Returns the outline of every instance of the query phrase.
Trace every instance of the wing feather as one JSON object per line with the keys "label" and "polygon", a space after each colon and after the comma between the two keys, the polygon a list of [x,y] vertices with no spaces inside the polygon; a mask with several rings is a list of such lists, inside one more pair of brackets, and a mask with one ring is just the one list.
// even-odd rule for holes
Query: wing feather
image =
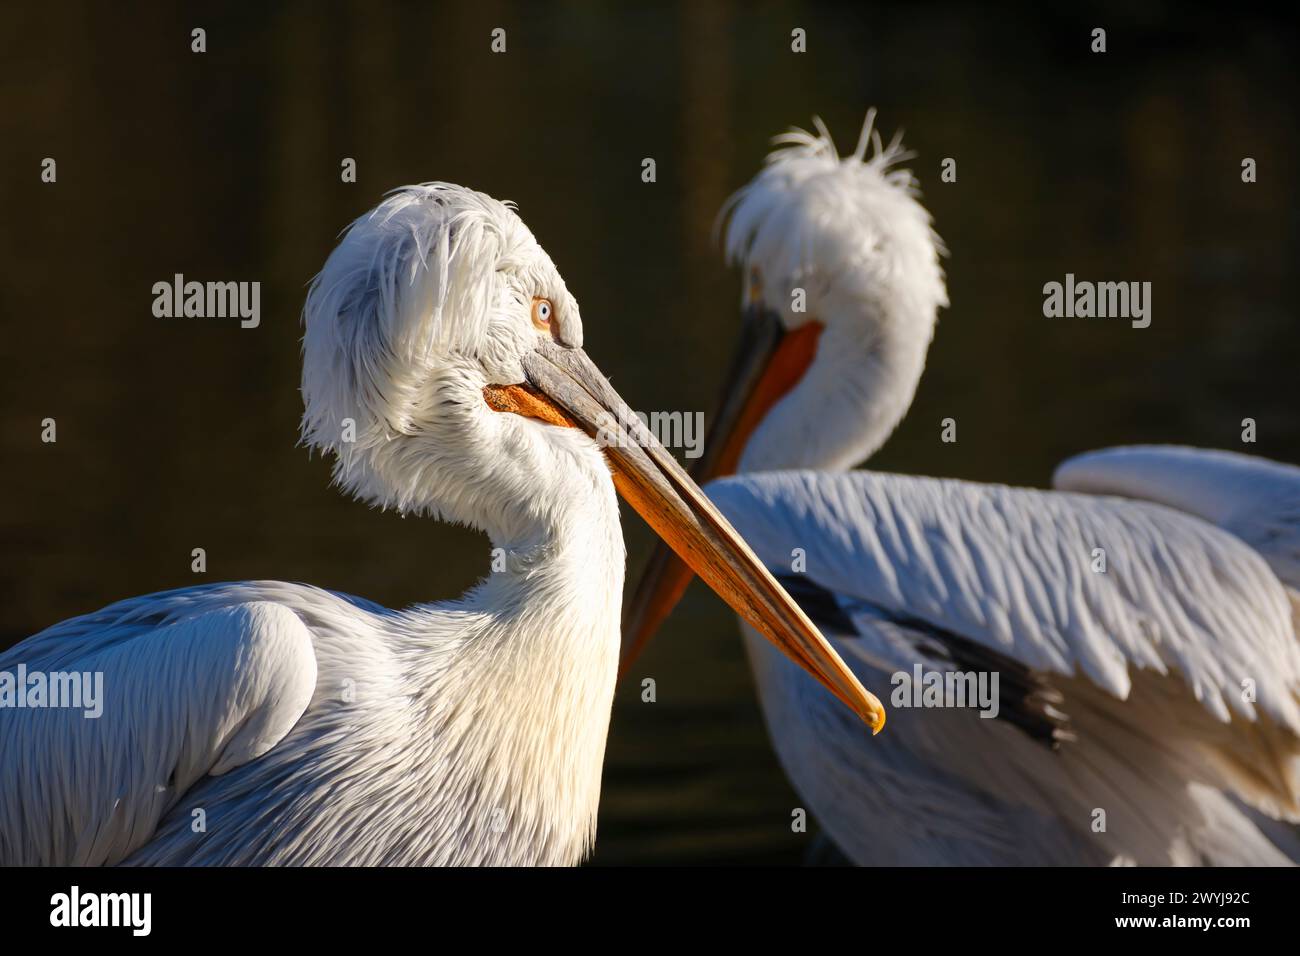
{"label": "wing feather", "polygon": [[1300,591],[1300,468],[1257,457],[1232,452],[1175,446],[1134,446],[1103,449],[1074,457],[1059,465],[1053,479],[1054,486],[1063,490],[1152,501],[1195,515],[1231,532],[1260,553],[1281,581]]}
{"label": "wing feather", "polygon": [[11,865],[96,865],[117,863],[148,842],[164,814],[204,775],[220,775],[265,753],[291,730],[313,697],[317,664],[309,630],[291,610],[269,600],[230,603],[239,592],[199,588],[134,599],[61,623],[0,654],[0,672],[16,673],[20,663],[28,674],[79,673],[103,682],[99,717],[88,716],[85,708],[0,708],[0,863]]}
{"label": "wing feather", "polygon": [[[1300,815],[1300,656],[1286,590],[1257,551],[1218,527],[1160,505],[1110,498],[862,472],[843,473],[783,472],[729,478],[709,485],[709,494],[767,565],[787,575],[793,549],[802,548],[808,576],[853,612],[856,602],[881,610],[893,623],[873,626],[870,666],[889,669],[918,658],[913,635],[932,629],[947,631],[1050,678],[1071,718],[1085,716],[1071,761],[1089,760],[1115,777],[1131,774],[1155,779],[1155,770],[1136,757],[1139,748],[1163,756],[1169,781],[1198,779],[1231,789],[1276,817]],[[836,642],[846,659],[857,651],[849,642]]]}

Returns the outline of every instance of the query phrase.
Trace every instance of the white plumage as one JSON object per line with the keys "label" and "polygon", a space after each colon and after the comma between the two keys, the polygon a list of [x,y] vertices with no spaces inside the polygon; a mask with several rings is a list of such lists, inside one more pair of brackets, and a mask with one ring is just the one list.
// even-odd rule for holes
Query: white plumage
{"label": "white plumage", "polygon": [[[609,469],[595,443],[580,432],[492,411],[483,403],[483,385],[523,381],[520,359],[537,338],[528,316],[532,296],[548,296],[568,345],[581,343],[581,316],[553,264],[512,209],[484,195],[443,183],[400,190],[353,224],[313,284],[304,311],[304,437],[336,456],[335,479],[365,500],[480,527],[508,555],[508,568],[485,579],[459,601],[421,605],[399,612],[305,585],[255,581],[197,587],[128,600],[54,626],[0,655],[0,670],[101,670],[107,699],[99,720],[66,710],[0,710],[0,862],[8,864],[569,864],[581,859],[592,843],[617,654],[624,551]],[[355,442],[344,437],[347,418],[356,424]]]}
{"label": "white plumage", "polygon": [[1300,589],[1300,468],[1234,452],[1167,446],[1153,447],[1121,447],[1086,453],[1067,460],[1055,471],[1053,485],[1064,490],[1120,496],[1162,503],[1201,518],[1231,532],[1262,555],[1279,578],[1293,589]]}
{"label": "white plumage", "polygon": [[[769,156],[765,168],[723,206],[727,259],[746,268],[748,295],[776,312],[788,330],[818,318],[825,324],[810,374],[821,384],[815,401],[782,400],[763,420],[741,456],[741,471],[763,471],[786,467],[847,469],[875,452],[901,420],[913,398],[934,329],[937,309],[948,304],[939,257],[943,247],[922,204],[912,174],[896,165],[908,157],[898,136],[885,148],[873,128],[874,110],[868,117],[855,153],[841,160],[826,129],[817,120],[818,137],[797,129],[775,139],[783,146]],[[793,311],[795,289],[803,290],[803,312]]]}
{"label": "white plumage", "polygon": [[[1176,671],[1202,705],[1219,721],[1256,720],[1258,706],[1283,725],[1300,729],[1300,709],[1294,695],[1300,675],[1300,648],[1292,633],[1291,608],[1285,590],[1258,553],[1214,526],[1167,509],[1130,501],[963,482],[868,473],[780,472],[711,483],[711,495],[767,564],[788,565],[793,542],[806,542],[811,579],[840,597],[864,602],[894,616],[904,615],[957,632],[1040,672],[1083,677],[1117,699],[1130,696],[1133,667],[1165,674]],[[1242,698],[1240,679],[1252,676],[1258,684],[1259,705]],[[1106,571],[1094,571],[1098,548],[1105,552]]]}
{"label": "white plumage", "polygon": [[[775,744],[792,779],[833,840],[862,863],[943,863],[1194,862],[1208,856],[1203,849],[1221,820],[1209,819],[1190,784],[1223,792],[1278,818],[1300,820],[1300,657],[1288,594],[1257,553],[1222,530],[1166,508],[1121,500],[870,473],[775,472],[720,480],[706,490],[770,567],[788,567],[793,547],[807,551],[806,577],[834,595],[855,629],[830,638],[868,688],[889,688],[894,673],[969,668],[945,638],[952,633],[1005,657],[1003,695],[1015,664],[1027,668],[1066,721],[1071,736],[1054,750],[1002,719],[984,720],[973,711],[891,709],[888,733],[870,741],[821,702],[821,693],[751,640],[747,641]],[[1259,836],[1236,848],[1235,862],[1276,862],[1280,855]],[[1106,548],[1107,572],[1093,571],[1093,549]],[[1107,811],[1105,832],[1092,830],[1096,808]],[[1243,695],[1246,678],[1255,683],[1255,701]]]}
{"label": "white plumage", "polygon": [[[840,653],[869,688],[911,687],[915,670],[999,672],[1002,714],[986,720],[975,709],[891,709],[888,732],[871,740],[832,708],[828,697],[744,630],[765,716],[783,768],[829,835],[858,864],[1282,863],[1300,847],[1274,820],[1300,820],[1300,600],[1295,591],[1300,521],[1300,470],[1243,456],[1178,449],[1123,449],[1084,455],[1061,466],[1056,483],[1081,495],[844,470],[881,445],[911,402],[944,293],[938,244],[906,172],[892,170],[899,144],[840,160],[821,124],[819,136],[792,133],[761,173],[728,204],[726,250],[748,270],[749,301],[777,314],[788,333],[811,321],[824,325],[814,359],[751,432],[735,476],[712,482],[707,490],[771,569],[796,579]],[[806,314],[788,309],[795,286],[810,290]]]}
{"label": "white plumage", "polygon": [[311,286],[304,309],[303,440],[333,456],[335,481],[367,502],[468,524],[487,533],[494,547],[493,572],[457,601],[418,605],[400,612],[305,585],[257,581],[196,587],[128,600],[54,626],[0,654],[0,675],[86,672],[103,679],[98,718],[78,709],[0,706],[0,864],[573,864],[585,856],[594,838],[603,756],[616,675],[625,556],[614,485],[746,619],[797,658],[874,728],[883,722],[883,710],[581,350],[583,320],[554,265],[510,206],[462,187],[435,183],[401,189],[351,226]]}

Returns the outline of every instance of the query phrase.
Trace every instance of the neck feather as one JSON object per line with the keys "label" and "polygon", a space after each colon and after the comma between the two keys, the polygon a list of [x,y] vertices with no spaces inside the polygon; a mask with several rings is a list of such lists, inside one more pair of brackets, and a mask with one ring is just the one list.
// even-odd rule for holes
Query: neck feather
{"label": "neck feather", "polygon": [[[458,603],[427,608],[429,630],[415,638],[420,680],[437,689],[427,714],[428,732],[439,752],[429,771],[472,767],[472,773],[439,784],[457,793],[455,804],[478,828],[470,827],[453,861],[504,864],[577,864],[594,841],[602,768],[618,662],[625,554],[613,484],[605,472],[594,477],[587,494],[556,496],[537,511],[534,522],[492,542],[494,570]],[[427,638],[447,629],[449,612],[456,618],[452,641]]]}
{"label": "neck feather", "polygon": [[819,340],[817,354],[803,378],[772,410],[754,432],[738,465],[740,473],[802,468],[844,472],[862,462],[881,447],[907,412],[920,379],[933,329],[933,309],[928,321],[904,321],[905,317],[886,315],[884,322],[869,315],[843,315],[830,319]]}

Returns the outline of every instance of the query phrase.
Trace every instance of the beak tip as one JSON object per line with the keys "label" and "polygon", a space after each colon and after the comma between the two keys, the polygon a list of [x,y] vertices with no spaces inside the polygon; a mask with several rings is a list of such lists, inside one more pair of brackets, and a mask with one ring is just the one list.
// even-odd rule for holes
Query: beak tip
{"label": "beak tip", "polygon": [[886,713],[883,706],[878,705],[869,715],[867,721],[871,727],[872,736],[878,735],[884,727],[886,720]]}

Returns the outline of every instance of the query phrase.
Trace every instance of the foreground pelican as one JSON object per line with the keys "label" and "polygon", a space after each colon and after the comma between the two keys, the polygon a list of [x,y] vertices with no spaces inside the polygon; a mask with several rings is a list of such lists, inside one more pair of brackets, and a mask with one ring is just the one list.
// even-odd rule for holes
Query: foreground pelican
{"label": "foreground pelican", "polygon": [[443,183],[401,189],[352,225],[311,287],[304,310],[303,437],[335,457],[335,481],[365,501],[472,525],[488,534],[506,564],[458,601],[393,610],[301,584],[249,582],[196,587],[128,600],[52,627],[0,655],[0,674],[102,674],[102,714],[95,720],[78,709],[0,708],[0,864],[574,864],[593,842],[602,762],[617,665],[624,556],[614,485],[731,605],[795,656],[878,730],[883,713],[799,610],[618,397],[583,351],[579,307],[545,252],[511,208],[483,194]]}
{"label": "foreground pelican", "polygon": [[[871,744],[820,690],[743,628],[770,735],[788,777],[831,838],[860,864],[1283,863],[1297,843],[1275,820],[1300,818],[1300,469],[1227,453],[1155,448],[1102,451],[1067,462],[1056,475],[1061,487],[1165,503],[846,471],[884,443],[912,400],[945,291],[935,238],[896,141],[867,155],[871,116],[855,154],[839,160],[828,134],[789,133],[761,173],[728,203],[727,256],[745,266],[749,283],[743,343],[696,477],[745,473],[707,486],[711,497],[820,625],[867,686],[896,686],[889,733]],[[679,598],[691,574],[662,553],[655,556],[629,607],[627,665]],[[791,309],[801,288],[807,311]]]}

